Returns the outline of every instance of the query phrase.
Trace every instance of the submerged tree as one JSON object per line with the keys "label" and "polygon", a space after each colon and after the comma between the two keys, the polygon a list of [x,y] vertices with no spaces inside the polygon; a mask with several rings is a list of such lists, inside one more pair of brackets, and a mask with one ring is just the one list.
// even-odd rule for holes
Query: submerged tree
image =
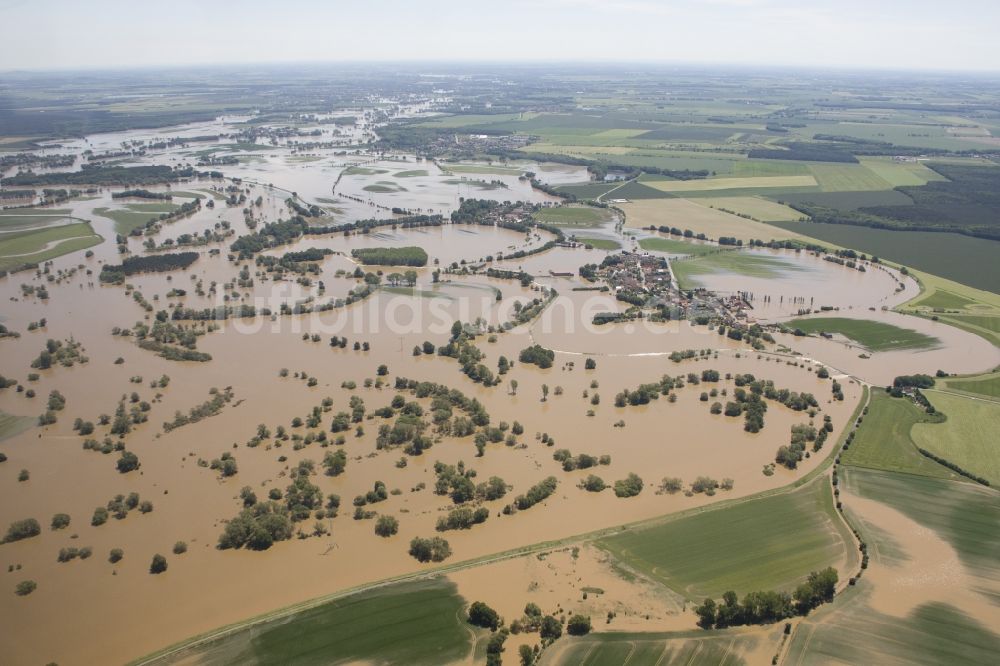
{"label": "submerged tree", "polygon": [[152,559],[149,571],[152,574],[158,574],[167,570],[167,560],[162,554],[155,554]]}
{"label": "submerged tree", "polygon": [[444,539],[439,537],[425,538],[414,537],[410,544],[409,554],[420,562],[441,562],[452,554],[449,543]]}

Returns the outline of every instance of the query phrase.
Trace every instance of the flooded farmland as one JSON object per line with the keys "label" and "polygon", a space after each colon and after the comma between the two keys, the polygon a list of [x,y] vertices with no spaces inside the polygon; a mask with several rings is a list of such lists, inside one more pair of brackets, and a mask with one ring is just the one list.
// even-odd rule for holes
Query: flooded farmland
{"label": "flooded farmland", "polygon": [[[148,150],[128,163],[179,166],[213,158],[225,178],[201,177],[148,189],[177,203],[200,201],[196,212],[151,226],[109,186],[58,204],[73,218],[89,221],[103,243],[0,278],[0,323],[21,336],[0,340],[0,369],[14,384],[0,392],[0,412],[35,419],[51,409],[53,391],[65,402],[54,421],[2,439],[0,525],[34,517],[42,534],[0,546],[7,588],[26,578],[39,583],[31,596],[0,595],[0,622],[12,638],[0,644],[0,662],[70,664],[123,663],[206,631],[326,594],[427,569],[406,552],[411,538],[436,536],[438,521],[456,507],[453,497],[435,492],[437,462],[474,469],[476,482],[499,477],[505,496],[480,501],[489,519],[468,529],[444,530],[455,563],[783,487],[820,467],[827,452],[806,456],[794,470],[774,466],[775,452],[798,424],[820,427],[829,416],[831,444],[845,431],[868,383],[883,384],[905,371],[979,372],[1000,363],[997,349],[976,336],[937,323],[884,311],[915,295],[917,284],[887,269],[859,272],[799,252],[758,253],[782,263],[771,276],[712,270],[696,276],[702,288],[719,293],[752,292],[750,317],[763,324],[783,321],[807,302],[932,333],[941,345],[920,354],[887,352],[865,359],[841,340],[780,334],[763,350],[683,318],[594,325],[598,313],[625,313],[627,304],[581,278],[578,270],[611,254],[565,243],[552,228],[450,223],[448,216],[470,198],[547,205],[559,201],[521,176],[529,170],[551,184],[586,180],[585,169],[520,161],[514,166],[440,164],[411,155],[379,156],[356,146],[372,125],[360,120],[336,133],[320,123],[321,138],[344,145],[300,149],[286,141],[248,145],[234,138]],[[586,548],[580,560],[561,550],[548,561],[518,559],[496,566],[515,584],[497,606],[512,616],[533,584],[544,603],[568,605],[582,592],[573,575],[609,592],[587,600],[595,616],[617,608],[616,630],[692,629],[696,618],[679,603],[617,578],[603,555]],[[310,506],[290,537],[261,550],[216,547],[226,526],[245,506],[244,486],[259,498],[283,499],[301,475],[325,498],[338,495],[339,513]],[[396,378],[437,383],[478,402],[502,436],[477,447],[475,437],[425,423],[427,447],[412,454],[386,440],[400,412],[395,396],[428,419],[438,407]],[[319,208],[314,227],[388,218],[400,224],[296,236],[239,259],[231,244],[294,215],[287,200]],[[797,409],[771,399],[763,427],[752,433],[742,418],[710,411],[736,394],[746,375],[816,399],[812,409]],[[117,151],[124,145],[232,133],[243,117],[174,128],[90,136],[48,151]],[[103,266],[118,265],[124,256],[165,256],[175,251],[194,252],[191,264],[171,271],[135,273],[118,284],[100,280]],[[175,323],[203,360],[171,360],[138,341],[155,324]],[[495,384],[475,380],[458,358],[424,350],[449,346],[455,321],[469,325],[479,364],[498,375]],[[390,277],[412,268],[361,263],[355,250],[421,247],[429,257],[410,280]],[[376,536],[373,517],[353,511],[379,481],[388,493],[370,509],[398,520],[398,534]],[[581,488],[591,472],[609,483],[641,474],[647,491],[630,498]],[[663,478],[678,477],[687,485],[706,474],[731,486],[715,494],[654,492]],[[265,260],[319,249],[315,270],[271,272]],[[153,505],[96,523],[95,510],[130,492]],[[681,379],[644,404],[616,405],[616,395],[667,378]],[[511,501],[551,475],[557,490],[530,509],[504,511]],[[594,468],[568,470],[553,456],[560,450],[609,459]],[[80,350],[73,363],[31,363],[49,353],[49,339]],[[521,350],[537,344],[553,352],[550,368],[520,361]],[[451,577],[473,596],[487,583],[475,569]],[[322,460],[335,450],[344,452],[344,472],[326,475]],[[408,215],[444,215],[441,224],[406,227]],[[138,415],[125,432],[114,432],[118,410]],[[122,448],[138,457],[137,469],[118,471]],[[167,556],[168,570],[151,576],[149,563],[155,554]],[[347,428],[334,431],[331,420],[363,408]],[[831,367],[843,393],[837,400],[822,367]],[[60,550],[73,548],[91,553],[60,562]],[[232,397],[219,407],[201,407],[229,389]],[[50,530],[51,518],[68,513],[69,526]],[[226,308],[253,307],[253,315],[228,317]],[[235,461],[232,475],[220,471],[224,454]],[[611,223],[598,231],[618,238]],[[89,435],[74,420],[91,423]]]}

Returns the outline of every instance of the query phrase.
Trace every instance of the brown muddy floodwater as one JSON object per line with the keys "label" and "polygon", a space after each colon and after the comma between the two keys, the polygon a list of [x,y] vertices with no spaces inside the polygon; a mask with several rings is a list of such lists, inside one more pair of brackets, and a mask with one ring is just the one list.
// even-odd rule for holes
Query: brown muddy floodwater
{"label": "brown muddy floodwater", "polygon": [[[697,617],[682,599],[663,586],[641,578],[627,579],[614,569],[610,554],[590,545],[579,547],[567,547],[537,554],[491,563],[449,574],[448,578],[458,586],[458,593],[469,603],[480,600],[491,606],[508,622],[522,617],[526,603],[536,603],[544,613],[568,618],[577,613],[592,617],[594,631],[640,632],[645,631],[682,631],[696,628]],[[521,644],[533,645],[539,641],[536,633],[511,634],[505,644],[507,653],[514,655]]]}
{"label": "brown muddy floodwater", "polygon": [[963,565],[955,549],[931,529],[924,527],[900,512],[875,500],[860,497],[848,491],[844,501],[854,515],[858,515],[863,523],[878,531],[881,540],[891,545],[891,552],[875,552],[876,565],[866,569],[865,578],[873,587],[868,602],[878,612],[901,618],[907,617],[918,607],[927,603],[949,603],[986,626],[995,628],[1000,622],[1000,609],[992,601],[1000,591],[997,581],[987,579],[972,572]]}
{"label": "brown muddy floodwater", "polygon": [[923,373],[933,375],[939,369],[958,374],[974,374],[1000,365],[1000,350],[982,337],[939,322],[891,311],[859,312],[855,310],[848,312],[823,313],[816,316],[833,316],[882,322],[928,335],[938,339],[939,343],[930,348],[874,352],[866,349],[849,340],[830,340],[819,337],[798,337],[788,334],[775,334],[776,341],[807,357],[821,359],[830,366],[875,385],[889,385],[898,374]]}
{"label": "brown muddy floodwater", "polygon": [[[482,480],[497,474],[512,487],[506,498],[487,503],[492,515],[484,525],[446,534],[456,562],[783,486],[813,470],[823,456],[812,456],[796,470],[762,474],[793,425],[811,421],[808,414],[771,403],[761,433],[746,433],[741,419],[710,414],[701,391],[735,389],[733,380],[687,386],[646,406],[615,408],[614,394],[650,381],[709,369],[770,379],[778,386],[815,394],[821,407],[813,422],[831,416],[836,441],[863,393],[858,379],[842,379],[845,401],[833,402],[830,381],[818,379],[814,361],[761,353],[684,322],[593,327],[593,313],[621,309],[621,304],[595,292],[575,292],[579,279],[551,276],[602,260],[603,251],[562,248],[497,265],[539,276],[531,287],[478,275],[441,275],[441,284],[432,283],[433,264],[419,270],[415,289],[382,289],[366,300],[322,313],[219,322],[219,329],[198,338],[197,349],[213,356],[207,363],[169,361],[110,331],[152,321],[155,312],[178,304],[194,309],[246,303],[274,309],[303,300],[317,305],[346,296],[359,282],[336,273],[353,270],[351,248],[419,244],[444,265],[538,246],[550,238],[546,232],[525,234],[489,227],[450,226],[348,236],[311,237],[269,253],[323,246],[335,250],[307,285],[258,274],[253,262],[232,263],[225,258],[232,239],[197,248],[200,258],[187,270],[129,277],[132,290],[98,283],[101,264],[119,262],[113,221],[94,213],[95,208],[119,206],[105,189],[95,199],[64,204],[106,239],[88,259],[80,251],[55,260],[46,276],[26,271],[0,279],[2,323],[22,336],[0,340],[0,371],[36,393],[0,390],[0,411],[37,418],[54,389],[67,398],[57,422],[0,441],[0,526],[32,516],[43,526],[39,536],[0,546],[0,567],[11,568],[0,594],[0,664],[108,664],[125,662],[201,632],[338,590],[428,568],[406,554],[411,537],[435,535],[436,520],[453,505],[447,497],[433,494],[435,461],[467,463]],[[296,451],[291,440],[247,447],[259,424],[305,434],[291,424],[329,396],[334,405],[323,417],[322,429],[358,395],[369,413],[390,403],[396,376],[443,383],[481,401],[494,424],[520,422],[525,427],[515,446],[491,443],[479,458],[471,438],[441,437],[430,450],[399,467],[402,451],[375,448],[380,418],[365,419],[363,434],[346,433],[347,472],[335,478],[318,473],[310,481],[344,500],[338,517],[325,520],[329,535],[280,542],[263,552],[215,548],[225,522],[240,511],[239,489],[249,485],[262,499],[271,488],[285,489],[290,471],[304,458],[320,463],[326,450],[317,441]],[[493,565],[514,583],[491,597],[510,618],[531,594],[548,606],[581,607],[580,584],[606,589],[586,601],[595,614],[619,608],[615,628],[666,628],[691,622],[671,598],[613,576],[603,555],[584,548],[577,559],[565,551]],[[544,297],[546,288],[559,294],[538,319],[488,341],[485,335],[475,340],[494,372],[500,356],[516,361],[520,350],[536,342],[557,351],[552,369],[517,363],[495,388],[473,383],[451,358],[411,354],[422,343],[445,344],[455,319],[500,324],[514,318],[514,304]],[[259,184],[249,184],[248,200],[264,197],[254,216],[266,221],[289,215],[283,203],[290,189],[314,198],[328,195],[346,159],[328,152],[313,171],[280,150],[236,169],[263,169]],[[379,207],[422,191],[421,207],[444,205],[438,190],[475,187],[437,182],[448,179],[413,159],[364,165],[390,172],[357,178],[362,182],[393,179],[407,193],[367,192],[373,200],[330,211],[335,221],[385,215]],[[125,447],[139,456],[141,469],[122,475],[114,468],[118,454],[84,450],[73,419],[97,422],[133,392],[150,404],[149,419],[125,436]],[[886,354],[854,365],[855,352],[829,340],[797,340],[794,350],[866,380],[915,370],[911,358]],[[872,272],[839,276],[828,297],[838,303],[893,304],[895,279]],[[380,480],[399,493],[370,508],[399,518],[399,535],[382,540],[369,520],[353,520],[350,500]],[[228,222],[237,237],[248,232],[241,209],[217,206],[167,225],[153,238],[158,242]],[[82,342],[89,363],[43,370],[30,382],[31,364],[50,339]],[[678,475],[688,484],[700,475],[734,479],[734,490],[710,497],[654,494],[660,478]],[[133,490],[154,503],[154,511],[91,527],[93,510]],[[206,401],[211,388],[232,387],[235,399],[218,414],[166,432],[162,424]],[[610,483],[636,471],[647,489],[635,499],[584,491],[576,486],[591,471]],[[503,517],[502,506],[550,474],[560,480],[555,494],[529,510]],[[551,455],[557,449],[612,457],[608,466],[565,473]],[[477,596],[492,582],[480,569],[453,575],[463,594]],[[963,354],[969,338],[933,328],[945,354]],[[198,462],[234,455],[240,471],[228,480]],[[68,546],[93,548],[93,557],[58,563],[58,551]],[[143,158],[147,163],[193,160],[188,148]],[[207,195],[221,183],[203,180],[174,187]],[[674,364],[670,351],[709,349],[704,357]],[[170,568],[158,576],[147,571],[153,554],[165,554]],[[19,580],[36,580],[38,590],[23,598],[11,593]],[[932,361],[955,371],[975,366],[955,356]],[[382,364],[388,365],[387,386],[364,386]],[[53,532],[48,525],[56,512],[71,515],[71,526]],[[119,145],[125,135],[86,139],[81,146]],[[515,176],[507,188],[480,195],[505,197],[523,185]],[[253,278],[252,286],[233,286],[244,264]],[[349,338],[346,350],[328,346],[333,335]],[[108,563],[111,548],[124,549],[122,562]],[[22,288],[47,286],[48,301]],[[186,554],[171,554],[176,541],[188,542]],[[164,389],[149,386],[164,374],[171,379]],[[352,351],[353,342],[369,342],[370,352]],[[996,363],[981,350],[981,370]],[[142,253],[141,239],[128,240],[131,251]],[[427,177],[395,174],[428,168]],[[28,325],[44,318],[47,326],[28,332]],[[109,427],[97,425],[94,437],[104,439]],[[597,360],[596,370],[584,370],[586,357]],[[30,480],[18,482],[20,469],[30,470]],[[317,379],[312,388],[294,373]],[[208,133],[200,124],[185,131]]]}
{"label": "brown muddy floodwater", "polygon": [[[0,510],[0,525],[32,515],[45,525],[55,512],[72,515],[71,528],[0,547],[1,564],[23,566],[10,580],[37,579],[40,588],[28,597],[0,597],[0,618],[20,639],[3,645],[5,659],[16,663],[55,660],[63,664],[123,661],[213,627],[339,589],[422,568],[405,553],[409,538],[434,534],[434,523],[451,502],[428,491],[411,492],[420,482],[433,485],[432,461],[466,461],[483,478],[499,474],[519,493],[551,473],[561,481],[557,493],[541,505],[508,517],[496,516],[505,500],[490,503],[495,515],[484,525],[449,537],[456,561],[695,506],[709,500],[644,493],[628,501],[575,488],[584,471],[565,473],[536,435],[544,432],[571,451],[612,455],[612,464],[597,471],[610,482],[636,470],[652,485],[664,476],[734,478],[736,496],[780,486],[811,468],[765,476],[759,470],[787,440],[790,426],[809,417],[774,405],[761,434],[745,434],[738,420],[710,415],[695,385],[679,391],[676,404],[662,399],[646,407],[613,408],[613,394],[642,382],[710,367],[771,378],[780,386],[815,392],[840,432],[860,394],[860,385],[845,383],[846,402],[828,403],[829,385],[810,370],[746,353],[675,364],[663,357],[600,356],[597,370],[584,371],[581,356],[557,354],[556,366],[546,371],[518,364],[507,376],[519,382],[517,395],[509,395],[507,384],[487,389],[468,380],[451,359],[410,355],[411,348],[424,340],[445,343],[450,320],[463,309],[471,316],[491,316],[490,300],[422,298],[408,322],[394,303],[410,297],[382,294],[345,310],[251,325],[233,322],[201,338],[198,347],[214,356],[207,364],[168,362],[109,334],[109,327],[143,318],[140,309],[116,287],[80,288],[81,275],[50,289],[50,303],[20,302],[8,324],[20,330],[42,316],[48,317],[47,330],[4,342],[5,358],[20,360],[22,374],[47,337],[79,339],[91,360],[87,365],[45,371],[35,384],[37,399],[7,391],[0,398],[0,408],[14,414],[37,414],[48,391],[58,387],[68,404],[56,425],[30,431],[2,443],[9,459],[0,470],[5,500]],[[523,448],[492,444],[480,459],[470,441],[446,438],[402,470],[395,467],[401,453],[375,451],[376,423],[366,422],[364,437],[348,436],[349,470],[340,477],[312,477],[323,491],[349,498],[368,490],[377,479],[403,492],[376,507],[401,519],[400,534],[385,541],[373,535],[371,521],[353,521],[346,506],[331,524],[331,536],[279,543],[265,552],[221,551],[213,547],[225,520],[239,511],[238,488],[248,484],[260,493],[288,484],[285,473],[302,458],[322,459],[317,443],[300,450],[244,447],[260,423],[286,426],[330,395],[334,411],[346,409],[350,394],[361,395],[370,410],[388,403],[395,391],[384,389],[341,390],[341,382],[372,377],[381,362],[395,375],[443,382],[483,401],[494,422],[519,420],[524,425]],[[71,419],[112,412],[119,397],[135,389],[144,400],[155,397],[147,381],[168,374],[171,383],[153,404],[149,422],[134,429],[125,442],[142,460],[141,471],[123,475],[114,469],[114,456],[82,450]],[[206,399],[209,387],[233,387],[238,403],[205,420],[164,433],[160,423]],[[93,508],[132,490],[153,501],[156,510],[94,528],[88,524]],[[492,368],[501,353],[512,359],[531,341],[524,331],[514,331],[482,345]],[[227,450],[236,456],[240,473],[225,482],[195,461],[218,457]],[[370,353],[330,349],[324,341],[331,333],[372,343]],[[70,545],[93,547],[94,557],[58,564],[56,551]],[[203,259],[204,279],[227,279],[224,259]],[[148,563],[154,552],[167,555],[171,568],[159,576],[148,575]],[[282,366],[317,377],[318,387],[277,375]],[[155,275],[134,281],[148,299],[157,292]],[[114,567],[106,561],[108,550],[123,547],[126,559]],[[322,343],[302,342],[301,332],[324,331]],[[542,383],[564,391],[540,402]],[[584,390],[603,393],[600,406],[581,397]],[[189,553],[170,555],[173,542],[187,541]],[[58,645],[46,640],[51,625],[62,627]],[[30,481],[15,482],[20,468],[30,469]],[[435,307],[445,310],[435,331]],[[466,278],[470,284],[487,284],[484,278]],[[102,631],[111,622],[119,631]]]}

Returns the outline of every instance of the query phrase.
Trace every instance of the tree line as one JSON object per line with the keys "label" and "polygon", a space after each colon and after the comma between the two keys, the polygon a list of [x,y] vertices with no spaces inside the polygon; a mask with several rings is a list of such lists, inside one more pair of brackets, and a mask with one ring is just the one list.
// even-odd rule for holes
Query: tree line
{"label": "tree line", "polygon": [[95,165],[84,164],[79,172],[56,172],[36,174],[30,172],[18,174],[5,179],[8,185],[22,186],[63,185],[77,185],[86,184],[106,186],[122,186],[166,183],[204,175],[189,167],[172,168],[165,165],[137,166],[131,167]]}
{"label": "tree line", "polygon": [[122,283],[125,277],[138,273],[157,272],[165,272],[187,268],[198,259],[198,252],[182,252],[143,256],[127,257],[119,265],[106,264],[101,268],[100,281],[108,283]]}
{"label": "tree line", "polygon": [[164,200],[168,201],[172,199],[171,192],[153,192],[146,189],[129,189],[119,192],[112,193],[112,199],[131,198],[139,198],[155,200]]}
{"label": "tree line", "polygon": [[717,604],[715,600],[708,598],[694,610],[699,618],[698,625],[706,629],[755,624],[767,624],[798,615],[807,615],[814,607],[833,601],[838,575],[834,568],[828,567],[822,570],[810,572],[806,581],[796,587],[792,594],[778,591],[759,591],[746,594],[741,604],[735,591],[728,591],[723,595],[722,602]]}
{"label": "tree line", "polygon": [[443,218],[439,215],[413,215],[403,218],[381,219],[367,219],[343,224],[322,226],[309,224],[304,217],[297,215],[290,219],[266,224],[254,233],[238,237],[229,248],[241,259],[247,259],[266,249],[289,243],[304,235],[321,235],[353,232],[368,233],[373,229],[385,226],[396,228],[411,228],[443,225]]}

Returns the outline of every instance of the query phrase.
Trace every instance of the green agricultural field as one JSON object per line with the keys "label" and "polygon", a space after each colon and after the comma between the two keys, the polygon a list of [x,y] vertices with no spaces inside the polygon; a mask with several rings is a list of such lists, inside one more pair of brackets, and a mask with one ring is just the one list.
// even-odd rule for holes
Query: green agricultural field
{"label": "green agricultural field", "polygon": [[482,126],[495,123],[512,121],[534,117],[537,114],[526,113],[522,114],[518,113],[510,114],[486,115],[465,115],[443,116],[434,118],[421,122],[417,126],[424,127],[459,128],[463,127]]}
{"label": "green agricultural field", "polygon": [[1000,254],[1000,242],[953,233],[941,232],[901,231],[837,224],[826,224],[807,222],[768,222],[773,226],[829,243],[863,252],[979,289],[1000,293],[1000,262],[995,260]]}
{"label": "green agricultural field", "polygon": [[575,240],[590,246],[596,249],[613,251],[621,248],[621,244],[616,240],[601,238],[592,238],[579,236],[575,236]]}
{"label": "green agricultural field", "polygon": [[14,436],[32,427],[37,421],[37,417],[17,416],[0,411],[0,441]]}
{"label": "green agricultural field", "polygon": [[997,441],[1000,430],[1000,403],[945,393],[935,390],[926,390],[925,395],[935,408],[946,415],[947,419],[944,423],[918,423],[912,427],[911,436],[916,445],[978,476],[985,478],[994,486],[1000,486],[1000,448]]}
{"label": "green agricultural field", "polygon": [[636,177],[635,181],[642,183],[647,183],[661,181],[671,181],[676,182],[679,180],[672,176],[664,174],[655,174],[643,172]]}
{"label": "green agricultural field", "polygon": [[750,159],[732,161],[732,175],[743,177],[782,176],[806,175],[810,173],[808,166],[804,163],[786,160]]}
{"label": "green agricultural field", "polygon": [[428,171],[420,169],[418,170],[411,170],[401,171],[394,174],[393,173],[393,177],[398,178],[402,178],[419,177],[428,176]]}
{"label": "green agricultural field", "polygon": [[135,229],[144,227],[151,219],[155,219],[159,215],[146,212],[141,212],[125,209],[111,209],[104,207],[94,208],[94,213],[112,220],[115,222],[115,229],[116,233],[127,236]]}
{"label": "green agricultural field", "polygon": [[597,227],[612,221],[614,217],[614,213],[607,209],[582,206],[558,206],[560,207],[543,208],[535,214],[536,219],[541,222],[554,225],[575,228],[590,228]]}
{"label": "green agricultural field", "polygon": [[995,345],[1000,346],[1000,295],[948,281],[935,275],[912,271],[921,282],[922,294],[896,309],[925,317],[930,317],[977,335],[989,341]]}
{"label": "green agricultural field", "polygon": [[893,189],[890,184],[871,170],[859,164],[810,163],[809,169],[815,177],[823,192],[841,192],[876,191]]}
{"label": "green agricultural field", "polygon": [[1000,372],[974,377],[949,378],[944,380],[940,380],[943,386],[949,390],[957,391],[965,393],[969,393],[984,397],[1000,399]]}
{"label": "green agricultural field", "polygon": [[809,317],[790,320],[784,323],[790,328],[798,329],[810,334],[828,333],[842,335],[869,350],[876,352],[934,348],[941,343],[938,339],[919,332],[882,322],[842,317]]}
{"label": "green agricultural field", "polygon": [[[718,175],[736,174],[738,166],[747,161],[742,155],[711,155],[705,153],[670,150],[630,149],[622,154],[610,154],[610,149],[605,148],[609,152],[602,156],[588,155],[580,150],[580,157],[600,157],[613,164],[635,167],[651,167],[679,171],[706,171]],[[758,169],[748,169],[737,174],[749,176],[765,175],[786,175],[787,171],[777,171],[764,167]]]}
{"label": "green agricultural field", "polygon": [[995,334],[1000,332],[1000,316],[992,315],[965,315],[948,313],[946,316],[946,321],[964,324],[963,328],[970,329],[972,328],[984,330]]}
{"label": "green agricultural field", "polygon": [[781,276],[784,272],[806,270],[805,268],[780,258],[741,251],[708,254],[690,259],[677,260],[671,263],[671,268],[681,289],[689,289],[701,286],[697,276],[718,273],[732,273],[754,277],[770,278]]}
{"label": "green agricultural field", "polygon": [[726,177],[681,181],[664,181],[650,182],[649,185],[655,189],[674,194],[681,195],[693,192],[769,189],[775,189],[813,187],[817,186],[817,179],[810,175],[763,176],[735,177]]}
{"label": "green agricultural field", "polygon": [[630,200],[657,199],[663,199],[676,198],[672,194],[650,187],[647,183],[653,182],[650,178],[641,182],[637,181],[633,181],[622,184],[619,183],[620,187],[614,188],[606,193],[603,200],[625,199]]}
{"label": "green agricultural field", "polygon": [[941,321],[978,335],[1000,347],[1000,331],[997,326],[1000,321],[1000,293],[979,289],[945,279],[937,275],[911,270],[911,274],[919,280],[922,291],[914,299],[898,307],[898,310],[926,317],[934,317]]}
{"label": "green agricultural field", "polygon": [[29,229],[33,227],[45,226],[70,219],[72,211],[68,209],[34,209],[27,212],[23,210],[19,212],[7,211],[0,213],[0,229],[5,231],[17,229]]}
{"label": "green agricultural field", "polygon": [[193,663],[211,666],[254,664],[282,664],[292,666],[316,666],[365,662],[383,664],[401,663],[432,666],[459,661],[471,656],[474,631],[464,621],[464,602],[453,583],[437,580],[398,584],[342,598],[281,618],[243,629],[188,652],[185,656]]}
{"label": "green agricultural field", "polygon": [[861,208],[877,206],[901,206],[912,205],[913,201],[906,194],[894,189],[888,190],[853,192],[788,192],[775,195],[769,195],[770,199],[783,202],[789,205],[804,204],[812,204],[818,206],[846,211],[853,211]]}
{"label": "green agricultural field", "polygon": [[704,512],[675,519],[650,527],[625,531],[597,542],[622,562],[690,599],[718,598],[728,589],[741,595],[751,591],[771,589],[788,590],[812,571],[831,565],[839,566],[845,556],[853,557],[850,535],[835,512],[831,490],[825,478],[820,478],[794,491],[716,508],[710,507]]}
{"label": "green agricultural field", "polygon": [[6,234],[0,238],[0,270],[6,270],[29,263],[39,263],[79,250],[85,249],[101,243],[104,239],[96,234],[89,223],[84,222],[29,231]]}
{"label": "green agricultural field", "polygon": [[566,185],[555,188],[560,192],[566,194],[570,194],[582,200],[596,199],[609,191],[619,184],[613,183],[602,182],[600,183],[594,183],[570,185]]}
{"label": "green agricultural field", "polygon": [[606,138],[594,138],[587,136],[549,136],[545,141],[530,144],[529,148],[535,155],[566,155],[578,158],[602,160],[612,163],[624,165],[629,157],[641,149],[643,154],[656,152],[648,149],[649,143],[631,141],[627,143],[641,145],[642,149],[636,148],[631,145],[611,145],[615,143],[626,143],[625,140],[614,142]]}
{"label": "green agricultural field", "polygon": [[910,305],[917,306],[923,306],[938,309],[964,309],[974,304],[975,301],[947,291],[939,290],[928,294],[926,297],[920,298],[910,303]]}
{"label": "green agricultural field", "polygon": [[688,199],[711,198],[754,197],[764,197],[773,201],[780,202],[785,200],[795,193],[808,193],[812,192],[821,193],[818,186],[786,187],[771,187],[767,186],[757,187],[737,187],[726,189],[694,191],[687,191],[675,194],[681,196]]}
{"label": "green agricultural field", "polygon": [[848,449],[841,454],[841,460],[844,465],[873,469],[904,472],[910,474],[947,479],[959,479],[958,475],[920,454],[911,436],[911,429],[915,423],[938,423],[941,418],[928,415],[907,398],[892,398],[882,389],[873,389],[868,412]]}
{"label": "green agricultural field", "polygon": [[647,130],[640,129],[610,129],[598,133],[592,136],[597,137],[615,139],[630,139],[642,134]]}
{"label": "green agricultural field", "polygon": [[674,632],[617,632],[613,631],[593,633],[583,637],[565,637],[546,649],[539,661],[539,666],[606,666],[628,664],[628,666],[678,666],[690,664],[711,664],[715,666],[742,666],[752,662],[751,654],[759,658],[766,651],[768,657],[779,646],[781,627],[777,625],[752,632],[702,631]]}
{"label": "green agricultural field", "polygon": [[723,143],[738,131],[736,127],[728,126],[723,127],[717,126],[668,125],[661,128],[639,134],[635,138],[649,141],[690,143],[694,142],[717,143]]}
{"label": "green agricultural field", "polygon": [[[704,170],[716,175],[736,173],[740,165],[748,162],[743,154],[707,154],[703,152],[678,150],[659,150],[637,149],[625,156],[626,163],[634,162],[634,166],[644,166],[657,167],[681,171],[686,170],[697,171]],[[765,166],[761,170],[748,169],[738,175],[781,175],[785,173],[776,174]]]}
{"label": "green agricultural field", "polygon": [[981,143],[958,138],[949,134],[944,126],[931,125],[915,118],[920,124],[905,124],[906,116],[900,116],[897,120],[891,119],[887,122],[841,122],[832,124],[826,123],[810,123],[802,131],[807,135],[819,133],[853,137],[870,141],[887,142],[900,146],[960,151],[986,147],[989,143]]}
{"label": "green agricultural field", "polygon": [[866,158],[861,160],[861,164],[893,187],[910,186],[922,186],[931,181],[944,180],[942,176],[920,162],[901,162],[888,158]]}
{"label": "green agricultural field", "polygon": [[637,242],[642,250],[654,251],[669,254],[699,256],[718,253],[728,251],[715,244],[690,242],[661,237],[642,238]]}
{"label": "green agricultural field", "polygon": [[[516,120],[485,123],[480,127],[496,130],[538,135],[546,137],[572,135],[585,137],[599,134],[608,130],[627,129],[652,130],[662,127],[662,123],[640,121],[626,113],[621,117],[611,113],[602,115],[580,112],[570,113],[550,113],[524,114]],[[493,118],[503,118],[503,116],[496,116]]]}
{"label": "green agricultural field", "polygon": [[803,213],[778,203],[754,196],[738,196],[734,197],[702,197],[690,199],[696,203],[740,215],[747,215],[757,221],[796,221],[804,217]]}

